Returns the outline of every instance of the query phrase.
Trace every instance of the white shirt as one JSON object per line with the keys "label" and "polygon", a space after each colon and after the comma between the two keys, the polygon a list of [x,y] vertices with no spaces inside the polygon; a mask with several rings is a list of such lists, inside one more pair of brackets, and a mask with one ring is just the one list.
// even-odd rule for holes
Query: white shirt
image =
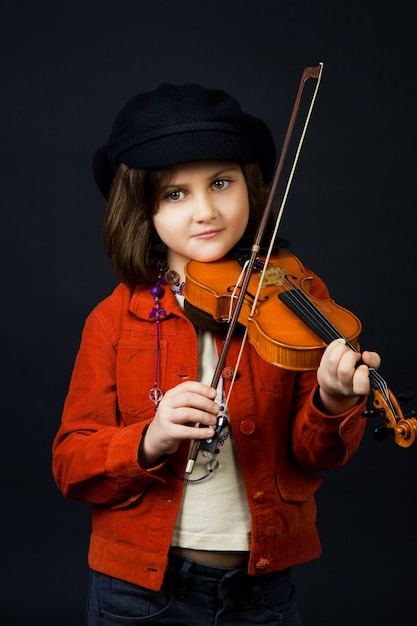
{"label": "white shirt", "polygon": [[[200,550],[249,551],[250,533],[250,516],[243,481],[230,427],[228,426],[221,432],[218,459],[220,466],[207,478],[198,482],[198,478],[208,474],[207,465],[208,459],[200,449],[191,475],[186,475],[185,480],[197,481],[185,483],[182,502],[177,519],[171,544],[180,547]],[[218,358],[214,337],[209,331],[198,331],[199,370],[198,379],[203,383],[211,385]],[[219,384],[216,401],[221,405],[223,380]],[[227,416],[227,412],[222,413]]]}

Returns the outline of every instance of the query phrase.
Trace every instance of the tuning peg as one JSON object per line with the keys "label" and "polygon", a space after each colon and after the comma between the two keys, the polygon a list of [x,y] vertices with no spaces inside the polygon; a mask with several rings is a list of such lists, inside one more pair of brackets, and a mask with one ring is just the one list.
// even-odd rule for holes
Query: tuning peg
{"label": "tuning peg", "polygon": [[361,415],[365,418],[372,417],[378,417],[384,414],[385,413],[385,409],[383,408],[377,409],[371,408],[373,409],[368,409],[363,411]]}
{"label": "tuning peg", "polygon": [[394,432],[394,430],[395,429],[384,426],[379,426],[373,431],[373,435],[376,440],[378,441],[382,441],[384,440]]}

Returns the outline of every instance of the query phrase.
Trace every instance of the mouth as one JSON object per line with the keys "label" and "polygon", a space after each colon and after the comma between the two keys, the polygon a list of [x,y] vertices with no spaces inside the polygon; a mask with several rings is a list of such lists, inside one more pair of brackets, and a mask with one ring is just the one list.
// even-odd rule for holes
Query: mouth
{"label": "mouth", "polygon": [[221,229],[210,229],[212,230],[203,231],[195,235],[194,234],[194,238],[199,239],[210,239],[216,237],[221,231]]}

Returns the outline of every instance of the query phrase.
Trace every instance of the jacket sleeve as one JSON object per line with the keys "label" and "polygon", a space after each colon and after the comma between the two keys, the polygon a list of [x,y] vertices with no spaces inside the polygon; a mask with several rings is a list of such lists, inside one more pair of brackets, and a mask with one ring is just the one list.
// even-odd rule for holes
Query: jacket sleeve
{"label": "jacket sleeve", "polygon": [[117,347],[116,333],[93,311],[86,320],[79,351],[75,363],[63,412],[61,425],[53,442],[52,455],[53,476],[58,486],[66,497],[90,503],[122,506],[139,497],[152,482],[160,479],[155,471],[142,469],[138,462],[138,449],[142,435],[152,417],[127,425],[122,424],[117,406],[116,381]]}
{"label": "jacket sleeve", "polygon": [[[302,467],[316,471],[327,470],[344,465],[348,460],[358,449],[366,427],[366,420],[361,416],[366,407],[367,398],[362,398],[356,406],[340,415],[327,415],[320,410],[320,403],[315,401],[318,391],[316,372],[298,374],[296,383],[297,387],[293,397],[293,411],[294,419],[292,429],[292,438],[293,452],[297,460]],[[322,280],[313,274],[311,294],[317,298],[325,300],[329,298],[328,290]]]}
{"label": "jacket sleeve", "polygon": [[[303,468],[318,471],[329,470],[344,465],[357,450],[359,446],[366,427],[366,420],[361,416],[366,406],[366,398],[362,399],[356,406],[340,415],[328,415],[321,412],[317,407],[314,401],[314,397],[317,392],[317,384],[307,397],[305,405],[295,411],[295,416],[292,427],[292,442],[293,452],[298,462]],[[301,374],[299,378],[304,378],[306,374]]]}

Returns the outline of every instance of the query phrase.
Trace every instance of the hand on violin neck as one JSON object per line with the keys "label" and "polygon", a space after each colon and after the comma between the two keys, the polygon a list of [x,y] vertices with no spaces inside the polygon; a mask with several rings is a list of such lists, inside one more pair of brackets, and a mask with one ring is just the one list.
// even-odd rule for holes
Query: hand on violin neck
{"label": "hand on violin neck", "polygon": [[374,352],[365,351],[361,354],[352,350],[343,339],[338,339],[329,344],[322,357],[317,373],[317,378],[319,386],[319,397],[322,410],[328,414],[333,415],[342,413],[350,409],[359,402],[362,397],[370,394],[369,368],[377,369],[380,364],[380,356]]}

